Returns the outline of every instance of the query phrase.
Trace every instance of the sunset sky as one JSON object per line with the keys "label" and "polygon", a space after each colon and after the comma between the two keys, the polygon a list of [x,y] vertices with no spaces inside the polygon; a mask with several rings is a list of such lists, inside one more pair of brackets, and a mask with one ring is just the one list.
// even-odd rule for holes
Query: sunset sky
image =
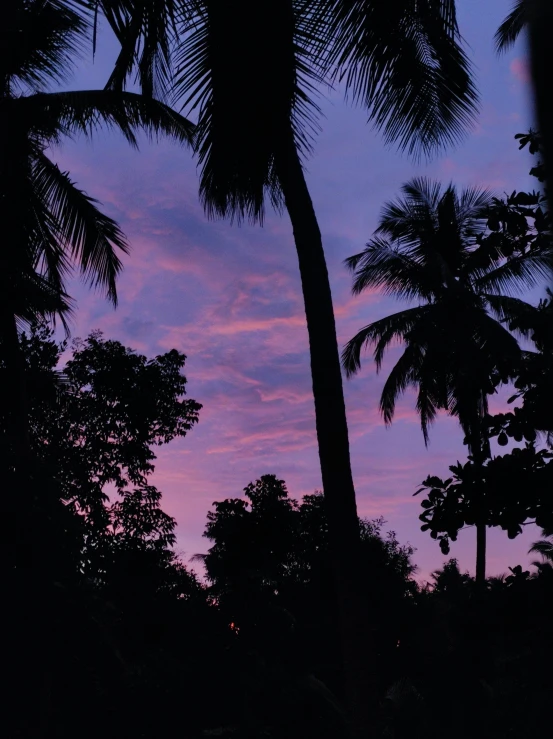
{"label": "sunset sky", "polygon": [[[83,336],[94,328],[150,356],[176,347],[187,355],[188,394],[203,405],[198,426],[186,437],[160,450],[154,482],[164,493],[164,508],[178,520],[178,549],[186,559],[209,546],[201,536],[207,511],[214,500],[238,496],[249,482],[269,472],[285,480],[293,498],[298,498],[321,487],[316,444],[307,337],[297,262],[288,217],[269,213],[263,228],[208,221],[197,198],[197,168],[189,152],[165,141],[141,145],[140,154],[130,149],[119,135],[105,133],[92,144],[80,140],[66,144],[54,155],[61,166],[120,223],[133,246],[119,283],[120,306],[115,312],[103,299],[75,281],[71,292],[79,300],[72,335]],[[462,186],[481,184],[500,193],[528,187],[529,155],[519,152],[513,137],[531,125],[526,54],[522,45],[498,59],[493,50],[493,33],[512,4],[507,0],[458,0],[460,24],[475,65],[483,103],[476,128],[462,145],[427,164],[418,165],[384,145],[367,124],[362,110],[346,107],[338,93],[323,95],[323,127],[306,174],[322,230],[333,290],[340,346],[366,323],[399,309],[399,305],[374,293],[355,299],[350,294],[351,279],[342,260],[361,250],[375,228],[380,207],[413,175],[423,174]],[[368,355],[360,375],[345,383],[353,467],[360,515],[371,517],[383,516],[402,542],[412,543],[423,579],[444,560],[436,543],[419,530],[420,501],[412,496],[426,474],[445,474],[449,465],[466,456],[455,420],[443,417],[432,429],[429,449],[425,448],[411,395],[400,401],[394,425],[386,430],[376,408],[385,374],[398,354],[394,351],[378,377]],[[537,531],[529,526],[523,535],[511,542],[501,530],[490,532],[488,566],[491,575],[506,571],[508,566],[529,561],[526,552]],[[68,88],[103,87],[116,49],[105,32],[95,60],[83,63]],[[475,531],[466,530],[451,551],[465,569],[474,570]]]}

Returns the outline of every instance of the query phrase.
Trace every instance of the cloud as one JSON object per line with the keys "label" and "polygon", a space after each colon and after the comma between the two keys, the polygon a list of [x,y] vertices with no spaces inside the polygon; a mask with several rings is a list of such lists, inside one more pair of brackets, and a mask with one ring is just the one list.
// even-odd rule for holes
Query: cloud
{"label": "cloud", "polygon": [[525,85],[531,83],[531,76],[527,58],[516,57],[509,63],[509,69],[514,78],[520,83]]}

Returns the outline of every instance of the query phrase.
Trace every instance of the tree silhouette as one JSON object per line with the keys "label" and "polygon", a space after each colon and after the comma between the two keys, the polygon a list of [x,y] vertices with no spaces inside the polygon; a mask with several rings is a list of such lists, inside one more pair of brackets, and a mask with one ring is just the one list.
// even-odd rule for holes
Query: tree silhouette
{"label": "tree silhouette", "polygon": [[464,589],[470,584],[471,580],[469,572],[461,573],[457,559],[451,557],[443,566],[441,570],[437,570],[431,573],[433,582],[432,585],[433,592],[448,595],[455,594]]}
{"label": "tree silhouette", "polygon": [[[216,502],[209,513],[204,535],[212,544],[207,553],[197,557],[203,561],[214,598],[236,629],[241,643],[261,655],[261,659],[284,665],[295,674],[305,675],[311,671],[341,699],[344,694],[344,679],[339,657],[339,615],[336,589],[332,575],[327,515],[323,495],[307,495],[299,502],[290,498],[284,482],[271,475],[266,475],[245,488],[243,497]],[[365,591],[372,605],[364,628],[373,628],[379,637],[373,663],[376,689],[383,690],[388,684],[394,669],[398,634],[406,617],[406,605],[414,591],[412,556],[413,548],[399,544],[394,534],[382,535],[383,520],[360,520],[361,539],[358,588]]]}
{"label": "tree silhouette", "polygon": [[[208,215],[262,221],[267,200],[277,208],[285,207],[291,219],[298,256],[309,337],[317,432],[324,493],[327,499],[337,581],[342,593],[344,656],[351,679],[351,694],[359,733],[366,723],[364,694],[371,691],[358,681],[366,672],[363,626],[365,606],[357,601],[354,570],[359,540],[355,496],[349,456],[349,443],[331,292],[319,227],[301,162],[309,152],[318,117],[315,89],[321,82],[340,80],[350,96],[365,106],[371,119],[387,138],[412,152],[418,149],[427,153],[459,136],[474,113],[476,94],[470,78],[468,62],[461,48],[453,0],[441,2],[378,4],[348,0],[288,0],[261,4],[247,0],[229,4],[206,0],[133,3],[110,0],[99,0],[96,7],[101,7],[121,43],[121,51],[108,86],[121,87],[135,66],[144,90],[151,92],[171,78],[171,61],[176,72],[170,94],[198,116],[197,148],[201,170],[200,193]],[[244,109],[244,115],[236,115],[237,106]]]}
{"label": "tree silhouette", "polygon": [[[160,493],[148,480],[154,469],[155,447],[187,434],[198,420],[200,404],[185,397],[186,379],[183,375],[184,355],[174,350],[150,360],[115,341],[106,341],[100,332],[92,333],[86,340],[74,342],[72,354],[60,372],[60,356],[67,346],[55,344],[49,330],[43,327],[21,336],[21,348],[25,361],[26,384],[29,390],[30,447],[43,483],[36,524],[47,535],[48,551],[57,551],[60,544],[65,571],[72,568],[72,577],[101,580],[103,571],[115,553],[131,548],[157,552],[162,559],[174,541],[174,520],[160,510]],[[35,567],[49,559],[41,549],[43,538],[37,534]],[[73,532],[74,542],[72,553],[65,551],[62,545],[68,538],[64,531]],[[10,417],[4,411],[0,416],[0,426],[4,436],[9,427]],[[22,556],[21,543],[16,543],[13,557]],[[24,523],[28,530],[31,525],[29,511]],[[53,514],[44,514],[44,506],[50,506]]]}
{"label": "tree silhouette", "polygon": [[[209,688],[216,691],[218,706],[212,707],[215,718],[228,710],[223,692],[205,667],[224,651],[228,637],[217,612],[209,606],[205,589],[174,551],[176,521],[161,509],[161,493],[151,483],[157,447],[185,435],[197,423],[200,405],[185,396],[184,356],[175,350],[150,359],[96,333],[68,348],[67,343],[56,344],[49,329],[42,327],[19,338],[25,362],[31,451],[36,461],[40,492],[26,513],[21,539],[14,540],[11,523],[3,540],[4,595],[9,606],[10,643],[6,648],[6,668],[12,676],[5,721],[10,736],[72,736],[77,728],[80,736],[118,736],[128,730],[151,738],[168,729],[184,709],[190,726],[204,725],[209,706]],[[4,438],[10,419],[0,406],[0,433]],[[21,567],[31,550],[32,568]],[[86,721],[82,717],[83,705],[88,708]],[[19,491],[7,487],[10,497]]]}
{"label": "tree silhouette", "polygon": [[[500,526],[512,540],[521,533],[525,523],[534,522],[541,526],[549,525],[553,520],[553,506],[550,493],[553,482],[552,453],[545,449],[537,449],[533,441],[527,441],[523,447],[514,447],[508,454],[493,456],[482,465],[475,464],[472,459],[464,464],[458,463],[450,467],[451,476],[445,480],[435,476],[429,476],[415,494],[427,493],[421,504],[424,510],[419,517],[423,523],[421,530],[430,532],[432,538],[438,540],[443,553],[449,553],[450,541],[456,541],[459,531],[466,526],[474,526],[479,518],[483,516],[486,526]],[[485,509],[482,505],[481,490],[485,490]],[[521,426],[519,419],[515,416],[514,422]]]}
{"label": "tree silhouette", "polygon": [[[517,298],[504,295],[533,286],[543,277],[550,274],[553,260],[550,242],[516,253],[512,238],[504,237],[493,239],[486,237],[486,228],[490,226],[490,209],[496,204],[488,192],[474,189],[457,193],[452,184],[443,191],[439,184],[417,178],[403,187],[404,198],[384,205],[379,227],[364,251],[346,261],[354,273],[353,292],[357,294],[368,288],[381,288],[386,295],[420,304],[367,325],[349,341],[343,352],[343,363],[349,376],[359,370],[363,345],[373,344],[376,367],[380,370],[385,353],[393,342],[400,340],[406,348],[385,382],[379,405],[386,423],[392,422],[397,398],[409,387],[417,388],[417,407],[425,440],[428,444],[429,427],[440,409],[458,417],[474,461],[480,466],[488,453],[487,441],[483,434],[482,421],[488,411],[488,395],[494,392],[498,377],[506,381],[522,356],[517,341],[500,321],[523,310],[526,304]],[[477,573],[481,585],[485,579],[485,524],[478,524]],[[480,490],[479,500],[484,507],[483,494]]]}

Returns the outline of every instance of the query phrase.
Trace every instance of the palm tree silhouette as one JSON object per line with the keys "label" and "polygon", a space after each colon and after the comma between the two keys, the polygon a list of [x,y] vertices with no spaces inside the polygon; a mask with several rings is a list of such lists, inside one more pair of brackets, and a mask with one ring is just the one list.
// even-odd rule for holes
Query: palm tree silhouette
{"label": "palm tree silhouette", "polygon": [[[458,193],[452,184],[444,189],[439,184],[418,177],[402,187],[403,198],[385,205],[375,235],[363,252],[348,259],[347,263],[354,272],[353,293],[358,294],[369,288],[379,288],[386,294],[402,300],[417,301],[418,305],[388,316],[361,329],[346,345],[342,357],[348,377],[359,371],[361,351],[365,345],[373,345],[377,372],[381,369],[386,351],[398,340],[404,345],[404,351],[387,378],[380,399],[380,409],[387,424],[393,420],[397,398],[410,386],[418,390],[416,405],[425,442],[429,441],[429,428],[440,410],[445,410],[458,418],[473,458],[480,465],[489,454],[488,441],[483,433],[481,421],[488,411],[488,395],[494,391],[496,375],[506,381],[522,357],[517,340],[500,322],[521,312],[528,305],[511,294],[535,285],[552,271],[553,259],[550,246],[505,260],[500,246],[478,246],[487,224],[486,212],[493,201],[489,192],[471,188]],[[477,525],[477,582],[485,583],[485,524]],[[484,491],[480,491],[484,511]]]}
{"label": "palm tree silhouette", "polygon": [[14,0],[4,9],[0,42],[0,115],[4,137],[0,152],[0,214],[6,246],[3,252],[0,280],[0,331],[4,368],[9,379],[5,384],[7,407],[11,408],[14,447],[18,467],[24,470],[28,449],[23,362],[19,348],[17,322],[59,316],[65,321],[71,306],[65,288],[65,280],[75,265],[90,284],[104,290],[114,305],[117,301],[116,278],[121,268],[119,253],[129,250],[118,224],[99,210],[97,202],[77,187],[67,172],[62,172],[49,156],[49,148],[68,136],[79,134],[89,136],[102,125],[119,129],[131,145],[137,146],[136,131],[144,130],[151,135],[167,134],[181,143],[191,143],[194,129],[192,124],[163,104],[131,93],[99,90],[63,92],[50,92],[52,85],[65,81],[90,32],[92,16],[83,4],[58,0]]}
{"label": "palm tree silhouette", "polygon": [[331,291],[319,226],[304,174],[303,161],[310,151],[319,111],[315,99],[316,87],[328,79],[340,83],[354,100],[362,103],[386,138],[411,151],[429,152],[459,136],[474,113],[476,96],[465,55],[460,47],[454,2],[376,3],[354,0],[241,0],[230,4],[211,0],[168,0],[137,4],[118,0],[98,0],[121,42],[121,52],[109,85],[122,85],[135,65],[147,88],[168,81],[172,62],[176,68],[172,96],[197,115],[201,197],[209,215],[262,222],[267,202],[289,211],[299,262],[309,338],[318,445],[324,491],[331,524],[331,543],[342,604],[345,660],[359,666],[345,672],[366,672],[361,647],[366,630],[357,595],[355,564],[359,542],[359,530],[349,452],[349,442]]}

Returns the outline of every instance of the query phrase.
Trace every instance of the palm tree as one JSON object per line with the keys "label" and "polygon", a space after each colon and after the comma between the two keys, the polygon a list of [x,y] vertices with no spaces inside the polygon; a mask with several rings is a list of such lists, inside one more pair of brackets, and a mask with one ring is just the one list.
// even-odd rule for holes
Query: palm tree
{"label": "palm tree", "polygon": [[[370,324],[359,331],[347,344],[343,353],[343,363],[349,377],[359,370],[361,351],[365,345],[374,345],[374,359],[379,372],[387,350],[398,341],[404,345],[404,351],[385,381],[379,407],[388,425],[393,419],[397,399],[409,386],[418,389],[416,405],[425,442],[429,440],[429,427],[441,409],[458,418],[474,461],[480,465],[489,454],[488,442],[483,433],[481,421],[488,411],[488,395],[494,391],[496,375],[506,381],[515,369],[522,355],[516,339],[500,322],[518,314],[527,305],[512,294],[534,285],[551,274],[553,259],[551,246],[506,259],[499,246],[478,246],[487,224],[487,210],[492,204],[492,196],[486,191],[471,188],[458,193],[452,184],[444,189],[438,184],[418,177],[402,187],[404,198],[385,205],[375,235],[363,252],[348,259],[347,263],[354,272],[353,293],[358,294],[369,288],[380,288],[387,295],[418,304]],[[482,505],[481,522],[477,526],[477,583],[485,583],[485,551],[486,537],[484,491],[480,491]]]}
{"label": "palm tree", "polygon": [[99,210],[97,203],[77,186],[50,158],[48,149],[65,137],[82,133],[89,136],[102,125],[119,129],[130,143],[136,147],[136,132],[143,129],[151,135],[167,134],[181,143],[191,143],[194,128],[191,123],[161,103],[131,93],[99,90],[67,92],[50,92],[51,85],[65,80],[91,29],[91,15],[82,4],[72,0],[12,0],[3,11],[0,50],[0,116],[4,138],[0,151],[0,215],[5,243],[0,274],[0,341],[7,380],[4,384],[6,405],[11,411],[16,467],[24,473],[28,456],[27,420],[24,381],[24,363],[19,350],[17,322],[60,316],[64,321],[71,307],[64,283],[74,265],[92,285],[105,290],[109,299],[116,304],[116,279],[121,267],[119,253],[128,251],[127,242],[117,224]]}
{"label": "palm tree", "polygon": [[462,573],[459,567],[458,560],[454,558],[451,558],[444,563],[443,567],[432,572],[431,575],[433,582],[431,586],[434,593],[450,596],[458,596],[467,591],[467,589],[473,581],[468,572]]}
{"label": "palm tree", "polygon": [[136,67],[144,91],[152,92],[172,79],[171,68],[176,70],[170,93],[187,109],[197,114],[201,196],[208,215],[262,222],[267,202],[289,212],[298,256],[309,337],[317,435],[324,493],[329,516],[331,544],[342,613],[342,627],[346,668],[358,708],[367,704],[357,676],[367,673],[367,660],[361,646],[366,638],[365,610],[358,600],[356,567],[359,533],[342,382],[331,291],[320,230],[304,174],[303,161],[310,152],[317,121],[316,86],[327,80],[339,82],[354,100],[365,105],[369,117],[387,138],[410,151],[430,152],[458,137],[474,114],[476,96],[467,59],[460,47],[454,0],[406,0],[400,3],[376,3],[369,0],[240,0],[230,3],[217,0],[142,0],[96,0],[121,42],[121,51],[108,86],[118,90]]}

